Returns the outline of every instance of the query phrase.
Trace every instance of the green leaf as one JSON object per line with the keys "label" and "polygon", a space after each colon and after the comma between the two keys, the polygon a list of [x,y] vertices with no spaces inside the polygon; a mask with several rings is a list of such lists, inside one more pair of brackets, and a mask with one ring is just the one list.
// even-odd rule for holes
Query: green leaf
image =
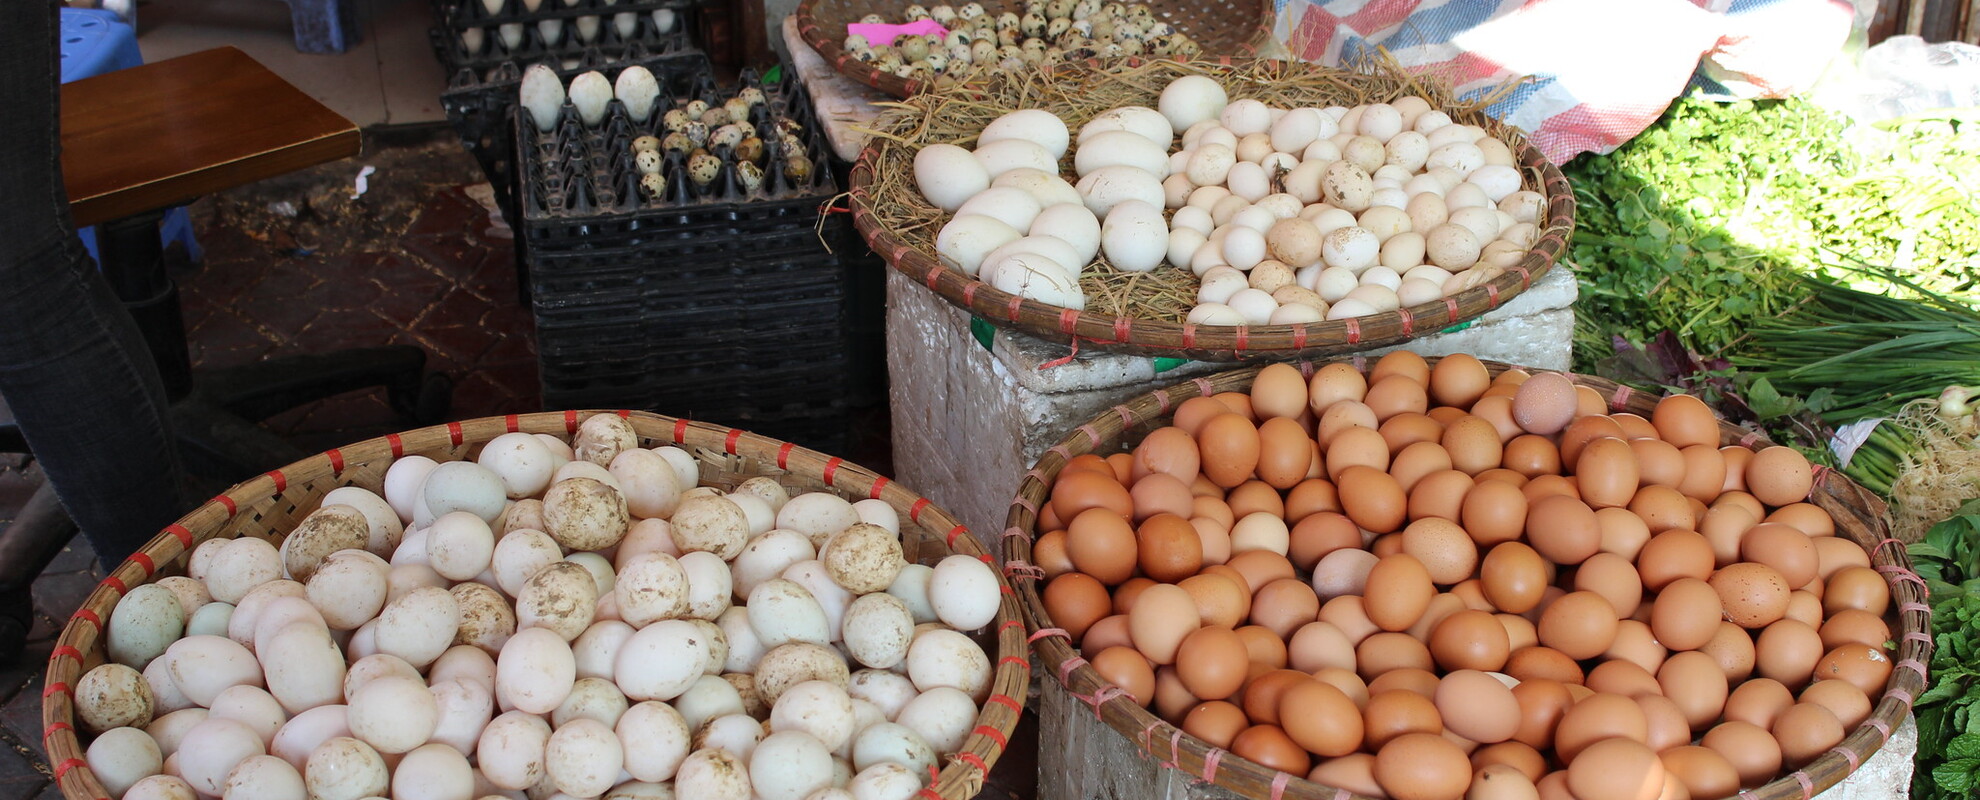
{"label": "green leaf", "polygon": [[1980,759],[1960,759],[1946,762],[1935,767],[1930,772],[1942,791],[1958,794],[1970,791],[1975,785],[1974,769],[1980,766]]}
{"label": "green leaf", "polygon": [[1969,732],[1958,736],[1946,743],[1945,754],[1948,759],[1980,759],[1980,733]]}
{"label": "green leaf", "polygon": [[1793,414],[1796,405],[1793,400],[1782,396],[1766,377],[1758,377],[1751,381],[1746,390],[1746,401],[1763,422]]}

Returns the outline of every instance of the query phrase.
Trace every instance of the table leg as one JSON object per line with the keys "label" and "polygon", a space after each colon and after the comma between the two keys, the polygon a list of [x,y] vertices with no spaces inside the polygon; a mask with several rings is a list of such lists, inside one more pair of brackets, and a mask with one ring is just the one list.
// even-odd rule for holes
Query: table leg
{"label": "table leg", "polygon": [[159,228],[165,209],[161,209],[106,222],[99,226],[99,247],[104,275],[136,322],[155,360],[168,397],[176,402],[191,390],[191,368],[186,336],[176,285],[165,271]]}

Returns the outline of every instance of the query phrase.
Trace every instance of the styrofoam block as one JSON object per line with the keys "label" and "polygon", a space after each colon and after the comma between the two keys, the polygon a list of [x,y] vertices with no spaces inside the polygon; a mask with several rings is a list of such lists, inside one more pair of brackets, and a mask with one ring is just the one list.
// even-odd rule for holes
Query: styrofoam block
{"label": "styrofoam block", "polygon": [[792,66],[811,97],[819,122],[839,159],[850,162],[856,160],[869,136],[858,128],[869,127],[881,111],[874,104],[894,100],[877,90],[845,77],[832,68],[799,34],[795,16],[788,16],[783,21],[782,37],[792,57]]}

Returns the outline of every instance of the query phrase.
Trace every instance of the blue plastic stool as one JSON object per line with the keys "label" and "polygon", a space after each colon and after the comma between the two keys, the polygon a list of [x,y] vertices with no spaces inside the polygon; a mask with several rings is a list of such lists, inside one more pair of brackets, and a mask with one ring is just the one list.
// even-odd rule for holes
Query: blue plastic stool
{"label": "blue plastic stool", "polygon": [[290,6],[295,45],[299,52],[321,54],[344,53],[357,39],[358,34],[352,5],[344,0],[283,0]]}
{"label": "blue plastic stool", "polygon": [[[61,79],[64,83],[143,64],[133,28],[122,21],[114,12],[98,9],[82,9],[63,7],[60,11]],[[161,237],[165,243],[178,242],[185,247],[190,258],[196,262],[203,260],[203,252],[196,241],[188,212],[183,206],[167,211],[161,224]],[[79,235],[93,259],[99,257],[94,226],[79,230]]]}

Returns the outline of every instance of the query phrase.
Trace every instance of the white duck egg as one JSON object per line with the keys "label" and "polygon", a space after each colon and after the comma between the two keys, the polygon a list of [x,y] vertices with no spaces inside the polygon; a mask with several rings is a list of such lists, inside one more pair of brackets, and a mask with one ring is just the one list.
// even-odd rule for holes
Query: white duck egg
{"label": "white duck egg", "polygon": [[1227,178],[1227,184],[1234,195],[1242,197],[1248,202],[1256,202],[1271,193],[1270,179],[1261,165],[1251,162],[1239,162],[1231,168]]}
{"label": "white duck egg", "polygon": [[186,733],[199,724],[209,718],[210,713],[206,708],[192,707],[170,712],[156,718],[142,729],[151,738],[160,750],[161,758],[170,757],[179,747]]}
{"label": "white duck egg", "polygon": [[[825,615],[827,621],[829,641],[838,641],[844,613],[852,599],[852,594],[831,577],[831,573],[821,561],[811,560],[792,565],[781,574],[782,579],[792,582],[808,591]],[[882,558],[898,558],[889,554],[881,553]],[[829,557],[831,547],[821,549]]]}
{"label": "white duck egg", "polygon": [[1189,268],[1194,253],[1206,244],[1208,236],[1193,229],[1177,227],[1170,230],[1166,260],[1169,264],[1182,268]]}
{"label": "white duck egg", "polygon": [[1380,264],[1393,270],[1409,270],[1424,263],[1425,251],[1425,239],[1423,235],[1414,231],[1406,231],[1394,235],[1383,242],[1378,259]]}
{"label": "white duck egg", "polygon": [[1275,325],[1319,322],[1324,319],[1324,314],[1321,309],[1311,305],[1300,303],[1284,303],[1274,310],[1268,320],[1269,324]]}
{"label": "white duck egg", "polygon": [[606,470],[617,480],[618,487],[626,502],[629,514],[642,519],[669,517],[678,506],[682,491],[688,488],[680,485],[678,475],[665,458],[650,450],[628,448],[615,455]]}
{"label": "white duck egg", "polygon": [[1322,237],[1322,260],[1330,267],[1346,268],[1358,274],[1376,263],[1380,245],[1379,238],[1370,230],[1357,226],[1347,226],[1329,232]]}
{"label": "white duck egg", "polygon": [[1024,140],[1042,147],[1055,161],[1067,152],[1070,136],[1066,125],[1056,114],[1040,109],[1024,109],[1007,113],[985,126],[978,137],[979,146],[1008,139]]}
{"label": "white duck egg", "polygon": [[[520,630],[505,643],[497,660],[496,697],[503,707],[517,709],[533,714],[547,714],[554,710],[569,693],[575,680],[575,659],[569,645],[557,634],[543,628],[526,628]],[[625,665],[624,648],[615,667],[615,677]]]}
{"label": "white duck egg", "polygon": [[1394,290],[1379,284],[1363,283],[1343,298],[1343,302],[1359,301],[1365,303],[1379,312],[1392,311],[1399,307],[1399,300]]}
{"label": "white duck egg", "polygon": [[930,579],[929,595],[938,619],[955,629],[967,631],[982,628],[994,619],[1000,599],[999,585],[994,571],[982,560],[969,555],[957,554],[946,557],[936,565]]}
{"label": "white duck egg", "polygon": [[1159,207],[1165,204],[1165,194],[1159,178],[1149,172],[1133,167],[1119,165],[1099,168],[1082,177],[1076,187],[1084,199],[1086,207],[1097,217],[1102,217],[1116,205],[1127,200],[1140,200]]}
{"label": "white duck egg", "polygon": [[698,626],[686,620],[664,620],[640,629],[621,646],[614,668],[615,681],[631,700],[671,700],[692,686],[705,673],[711,653],[710,644]]}
{"label": "white duck egg", "polygon": [[422,746],[406,754],[394,768],[392,786],[393,796],[405,800],[446,800],[453,798],[472,796],[476,784],[473,770],[462,750],[438,742]]}
{"label": "white duck egg", "polygon": [[547,487],[556,466],[553,455],[540,439],[532,434],[517,432],[501,435],[489,441],[477,456],[476,462],[496,474],[504,485],[507,497],[515,499],[538,495]]}
{"label": "white duck egg", "polygon": [[677,710],[689,730],[699,729],[708,720],[730,715],[745,713],[744,701],[735,686],[718,675],[703,675],[685,692],[671,701],[671,705]]}
{"label": "white duck egg", "polygon": [[1063,308],[1080,309],[1085,308],[1085,300],[1076,280],[1067,269],[1043,256],[1030,253],[1021,253],[1006,258],[995,271],[991,285],[998,290]]}
{"label": "white duck egg", "polygon": [[1200,279],[1200,283],[1196,298],[1198,303],[1226,304],[1231,296],[1242,289],[1249,288],[1249,282],[1244,272],[1229,266],[1217,266],[1206,270]]}
{"label": "white duck egg", "polygon": [[382,753],[405,753],[429,740],[438,724],[438,706],[432,692],[418,679],[392,676],[371,680],[352,698],[347,713],[347,722],[355,736]]}
{"label": "white duck egg", "polygon": [[1005,172],[990,183],[991,188],[1017,188],[1030,193],[1042,208],[1065,203],[1080,204],[1083,200],[1071,184],[1056,174],[1035,169],[1021,168]]}
{"label": "white duck egg", "polygon": [[173,643],[162,657],[166,660],[166,668],[179,691],[188,699],[202,706],[209,706],[220,692],[234,685],[263,686],[262,673],[252,653],[239,643],[222,636],[193,635]]}
{"label": "white duck egg", "polygon": [[930,689],[921,693],[900,710],[893,721],[914,731],[938,753],[947,754],[960,750],[974,726],[978,707],[968,694],[954,688],[944,686]]}
{"label": "white duck egg", "polygon": [[440,516],[427,530],[426,546],[429,565],[442,576],[453,581],[467,581],[489,568],[495,546],[494,534],[486,521],[469,512],[457,511]]}
{"label": "white duck egg", "polygon": [[633,705],[620,717],[615,732],[623,744],[624,769],[637,780],[654,782],[666,781],[672,778],[689,752],[692,730],[680,713],[666,703],[648,701]]}
{"label": "white duck egg", "polygon": [[1343,297],[1340,301],[1331,303],[1327,315],[1327,320],[1337,320],[1369,316],[1378,313],[1378,309],[1361,299],[1348,297]]}
{"label": "white duck egg", "polygon": [[1403,209],[1407,204],[1409,197],[1405,191],[1399,188],[1391,187],[1379,187],[1370,195],[1369,204],[1370,209],[1381,207],[1388,208]]}
{"label": "white duck egg", "polygon": [[594,719],[580,718],[554,729],[547,743],[544,757],[546,778],[560,792],[573,797],[596,797],[602,795],[616,783],[623,764],[623,750],[619,740],[610,727]]}
{"label": "white duck egg", "polygon": [[1483,158],[1484,164],[1488,166],[1498,166],[1513,167],[1517,165],[1517,157],[1509,146],[1504,142],[1486,135],[1482,135],[1472,142],[1480,148]]}
{"label": "white duck egg", "polygon": [[1471,231],[1480,242],[1491,242],[1499,236],[1499,222],[1497,210],[1488,206],[1473,206],[1454,210],[1450,216],[1448,223],[1462,226]]}
{"label": "white duck egg", "polygon": [[230,540],[216,549],[207,567],[204,580],[214,599],[228,603],[237,603],[256,587],[282,577],[282,560],[277,547],[259,538],[243,536]]}
{"label": "white duck egg", "polygon": [[225,792],[227,775],[241,762],[254,756],[265,755],[264,745],[252,728],[236,720],[211,717],[188,731],[176,754],[179,776],[204,795],[219,796]]}
{"label": "white duck egg", "polygon": [[1379,285],[1394,291],[1401,283],[1401,277],[1395,270],[1382,266],[1372,266],[1357,277],[1362,285]]}
{"label": "white duck egg", "polygon": [[1517,170],[1512,166],[1489,164],[1475,170],[1467,176],[1467,183],[1478,186],[1495,206],[1521,188],[1521,179]]}
{"label": "white duck egg", "polygon": [[771,731],[801,731],[816,739],[829,750],[837,750],[854,734],[852,700],[844,688],[834,683],[820,680],[810,680],[795,684],[778,697],[772,708],[769,720]]}
{"label": "white duck egg", "polygon": [[1254,325],[1268,324],[1272,313],[1278,306],[1277,301],[1272,298],[1270,294],[1254,288],[1247,287],[1236,292],[1226,301],[1226,305],[1239,313],[1245,320],[1245,324]]}
{"label": "white duck egg", "polygon": [[1399,303],[1406,308],[1436,301],[1443,296],[1441,284],[1424,278],[1415,278],[1403,281],[1396,291]]}
{"label": "white duck egg", "polygon": [[869,703],[876,707],[886,719],[892,720],[906,704],[919,694],[909,679],[905,676],[887,669],[868,668],[853,672],[848,678],[847,689],[850,696],[857,700]]}
{"label": "white duck egg", "polygon": [[1216,81],[1205,76],[1191,75],[1172,80],[1162,91],[1158,99],[1158,109],[1174,129],[1186,130],[1200,122],[1217,119],[1229,103],[1227,91]]}
{"label": "white duck egg", "polygon": [[1428,168],[1449,168],[1464,177],[1483,166],[1483,154],[1477,146],[1468,142],[1452,142],[1434,148],[1425,163]]}
{"label": "white duck egg", "polygon": [[1018,231],[1023,231],[1029,228],[1042,209],[1034,196],[1022,189],[1011,187],[994,187],[982,191],[965,203],[956,212],[958,216],[976,214],[996,219]]}
{"label": "white duck egg", "polygon": [[1050,172],[1056,170],[1057,159],[1053,158],[1050,152],[1036,143],[1019,139],[1007,139],[979,145],[972,154],[992,179],[1014,169],[1027,168]]}
{"label": "white duck egg", "polygon": [[937,621],[928,593],[934,569],[926,565],[910,564],[903,567],[886,591],[906,603],[917,625]]}
{"label": "white duck egg", "polygon": [[150,584],[134,587],[119,600],[111,615],[107,632],[107,650],[112,661],[142,670],[154,659],[163,654],[168,646],[183,634],[187,611],[176,594],[163,586]]}
{"label": "white duck egg", "polygon": [[1363,212],[1357,222],[1357,226],[1370,231],[1381,241],[1385,242],[1396,235],[1413,230],[1413,222],[1404,209],[1385,206],[1375,206]]}
{"label": "white duck egg", "polygon": [[1425,232],[1448,221],[1450,207],[1444,198],[1438,195],[1426,193],[1413,196],[1404,209],[1411,219],[1412,224],[1411,229],[1418,232]]}
{"label": "white duck egg", "polygon": [[1169,176],[1162,181],[1165,208],[1172,209],[1184,207],[1190,194],[1197,186],[1189,180],[1185,172],[1187,168],[1187,153],[1177,153],[1172,159],[1169,171]]}
{"label": "white duck egg", "polygon": [[369,523],[370,529],[366,550],[374,554],[382,556],[389,554],[395,547],[403,531],[403,523],[392,506],[382,497],[362,487],[346,486],[332,490],[323,497],[322,506],[343,505],[357,509]]}
{"label": "white duck egg", "polygon": [[1242,325],[1247,324],[1245,317],[1238,311],[1223,303],[1200,303],[1193,307],[1186,317],[1186,323],[1201,325]]}
{"label": "white duck egg", "polygon": [[1215,225],[1207,210],[1192,206],[1186,206],[1176,210],[1169,222],[1171,231],[1182,229],[1189,229],[1206,236],[1214,229]]}
{"label": "white duck egg", "polygon": [[612,682],[598,678],[582,678],[575,681],[571,692],[551,715],[553,728],[560,728],[577,719],[589,719],[603,723],[608,727],[614,726],[629,706],[627,699]]}
{"label": "white duck egg", "polygon": [[1229,102],[1220,112],[1219,119],[1223,126],[1234,134],[1241,137],[1264,132],[1271,126],[1271,110],[1262,102],[1252,98]]}
{"label": "white duck egg", "polygon": [[1310,287],[1320,295],[1330,306],[1337,303],[1360,284],[1358,276],[1352,269],[1342,267],[1329,267],[1318,273],[1314,287]]}
{"label": "white duck egg", "polygon": [[1175,139],[1175,129],[1166,116],[1154,109],[1142,106],[1129,106],[1112,109],[1097,115],[1081,128],[1077,142],[1083,145],[1089,139],[1102,133],[1113,131],[1126,131],[1134,133],[1166,149]]}
{"label": "white duck egg", "polygon": [[914,162],[914,172],[918,188],[931,204],[947,212],[953,212],[969,199],[990,185],[990,176],[983,164],[967,150],[951,144],[931,144],[917,151]]}
{"label": "white duck egg", "polygon": [[1324,135],[1306,146],[1299,154],[1302,163],[1317,162],[1324,165],[1340,160],[1342,156],[1341,148],[1330,139],[1338,133],[1329,133]]}
{"label": "white duck egg", "polygon": [[121,796],[138,781],[161,772],[164,757],[158,745],[145,731],[129,727],[121,727],[107,731],[95,738],[87,748],[85,758],[91,770],[113,798]]}
{"label": "white duck egg", "polygon": [[1512,216],[1516,222],[1537,224],[1546,217],[1547,203],[1546,197],[1534,191],[1520,190],[1508,195],[1498,203],[1498,209]]}
{"label": "white duck egg", "polygon": [[1476,263],[1482,250],[1482,244],[1479,239],[1470,229],[1455,223],[1445,223],[1429,230],[1426,236],[1426,252],[1429,262],[1455,273],[1468,269]]}
{"label": "white duck egg", "polygon": [[[276,709],[292,714],[343,699],[343,687],[346,677],[344,656],[321,622],[305,621],[292,622],[263,639],[258,650],[268,689],[269,703],[280,702]],[[224,691],[215,700],[216,705],[231,692],[236,692],[236,702],[259,700],[257,695],[241,698],[237,690],[262,691],[253,687],[235,686]],[[268,703],[257,703],[265,709]]]}
{"label": "white duck egg", "polygon": [[989,252],[1021,237],[1019,231],[1004,222],[994,218],[980,215],[957,216],[943,227],[937,238],[937,251],[945,263],[972,276],[976,274],[984,258]]}
{"label": "white duck egg", "polygon": [[1280,219],[1272,209],[1261,205],[1251,205],[1232,215],[1228,222],[1234,226],[1244,227],[1262,233],[1269,231]]}
{"label": "white duck egg", "polygon": [[1273,149],[1279,152],[1290,153],[1300,152],[1321,136],[1325,126],[1332,126],[1332,121],[1325,118],[1317,109],[1309,108],[1291,109],[1270,127],[1270,139]]}
{"label": "white duck egg", "polygon": [[635,631],[631,625],[621,620],[601,620],[594,623],[571,644],[575,668],[575,675],[580,678],[595,678],[612,679],[614,672],[614,664],[619,650]]}
{"label": "white duck egg", "polygon": [[491,784],[506,791],[520,791],[536,785],[544,779],[544,757],[552,731],[548,722],[538,716],[520,711],[510,711],[496,718],[486,726],[478,740],[476,752],[481,771]]}
{"label": "white duck egg", "polygon": [[1080,146],[1074,156],[1075,173],[1083,177],[1099,169],[1112,166],[1130,166],[1147,172],[1159,179],[1170,175],[1170,157],[1165,147],[1127,130],[1100,133]]}
{"label": "white duck egg", "polygon": [[1130,201],[1115,205],[1102,226],[1102,243],[1108,259],[1116,268],[1131,272],[1148,272],[1160,265],[1166,256],[1168,231],[1161,208],[1137,201]]}
{"label": "white duck egg", "polygon": [[347,722],[347,707],[343,705],[327,705],[309,709],[297,714],[282,725],[269,744],[269,753],[285,760],[300,770],[306,765],[310,753],[331,738],[351,736]]}
{"label": "white duck egg", "polygon": [[1263,233],[1253,228],[1233,225],[1224,229],[1226,231],[1221,252],[1227,263],[1240,270],[1248,270],[1264,259],[1267,254],[1267,247]]}

